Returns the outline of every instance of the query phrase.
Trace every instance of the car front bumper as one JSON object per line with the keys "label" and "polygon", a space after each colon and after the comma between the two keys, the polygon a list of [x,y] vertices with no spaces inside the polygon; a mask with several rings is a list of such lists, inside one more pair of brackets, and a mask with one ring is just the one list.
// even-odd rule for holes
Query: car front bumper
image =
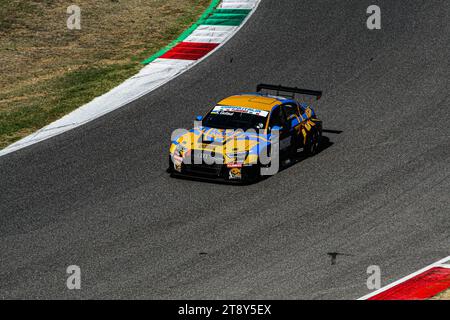
{"label": "car front bumper", "polygon": [[251,166],[233,167],[231,168],[224,164],[215,164],[211,165],[205,164],[188,164],[182,163],[176,169],[173,163],[171,157],[169,157],[169,170],[174,176],[198,178],[199,179],[213,181],[224,181],[232,183],[241,183],[254,180],[257,175],[257,166]]}

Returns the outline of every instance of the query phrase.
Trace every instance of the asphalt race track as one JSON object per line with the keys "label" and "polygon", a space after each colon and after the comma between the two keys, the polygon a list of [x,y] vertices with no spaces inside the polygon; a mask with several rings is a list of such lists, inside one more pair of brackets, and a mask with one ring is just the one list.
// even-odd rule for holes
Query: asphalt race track
{"label": "asphalt race track", "polygon": [[[189,299],[193,298],[254,299],[355,299],[369,292],[366,286],[368,265],[380,265],[384,285],[449,255],[450,241],[450,168],[449,26],[450,4],[449,0],[377,1],[382,13],[382,29],[370,31],[366,26],[366,9],[374,1],[321,1],[263,0],[259,8],[242,30],[220,50],[194,68],[158,90],[123,108],[86,125],[46,141],[0,158],[0,298],[134,298]],[[170,178],[166,172],[170,134],[174,129],[192,126],[194,117],[207,111],[214,102],[231,94],[253,90],[260,81],[323,90],[325,95],[316,108],[327,129],[342,133],[326,133],[332,144],[319,154],[287,168],[277,175],[251,186],[233,186]],[[66,268],[70,265],[81,266],[82,290],[68,290]],[[339,253],[333,265],[330,253]]]}

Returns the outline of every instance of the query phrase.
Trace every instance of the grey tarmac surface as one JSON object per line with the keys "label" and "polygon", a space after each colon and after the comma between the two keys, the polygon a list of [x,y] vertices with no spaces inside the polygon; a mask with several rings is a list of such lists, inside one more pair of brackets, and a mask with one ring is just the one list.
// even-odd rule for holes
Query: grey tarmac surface
{"label": "grey tarmac surface", "polygon": [[[366,9],[373,1],[264,1],[241,31],[218,52],[169,84],[121,109],[84,126],[23,150],[0,158],[0,298],[86,298],[217,299],[355,299],[369,292],[366,286],[368,265],[380,265],[384,285],[450,254],[450,171],[449,24],[450,2],[446,0],[376,1],[382,11],[382,30],[372,32],[366,28]],[[166,172],[170,134],[174,129],[192,126],[195,115],[205,113],[214,102],[231,94],[253,90],[260,81],[323,90],[325,95],[316,108],[327,130],[341,130],[342,134],[326,133],[332,144],[319,154],[287,168],[275,176],[251,186],[233,186],[169,178]],[[66,267],[77,264],[82,270],[82,290],[69,291],[66,287]],[[328,253],[340,252],[333,266]]]}

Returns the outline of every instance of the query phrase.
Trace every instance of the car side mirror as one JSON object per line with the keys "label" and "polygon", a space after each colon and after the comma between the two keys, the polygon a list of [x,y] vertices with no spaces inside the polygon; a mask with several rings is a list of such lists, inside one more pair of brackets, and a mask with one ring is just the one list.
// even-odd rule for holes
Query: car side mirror
{"label": "car side mirror", "polygon": [[201,115],[197,116],[196,117],[196,121],[202,121],[203,120],[203,116],[199,116]]}

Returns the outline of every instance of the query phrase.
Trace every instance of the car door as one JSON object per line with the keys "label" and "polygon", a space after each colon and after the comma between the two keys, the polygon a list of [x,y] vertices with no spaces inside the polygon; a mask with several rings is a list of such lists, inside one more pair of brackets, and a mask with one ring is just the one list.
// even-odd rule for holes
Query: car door
{"label": "car door", "polygon": [[312,129],[315,124],[315,123],[309,120],[313,117],[313,113],[312,109],[308,106],[307,105],[299,104],[300,118],[301,125],[298,128],[298,140],[301,141],[300,146],[305,146],[309,140],[310,138],[311,133],[313,133]]}
{"label": "car door", "polygon": [[295,145],[295,150],[302,146],[302,138],[300,138],[302,130],[301,130],[305,120],[302,116],[301,111],[297,103],[291,102],[293,103],[287,103],[282,106],[284,113],[286,116],[287,126],[289,127],[290,133],[292,139],[290,143]]}
{"label": "car door", "polygon": [[290,125],[287,120],[282,106],[278,106],[272,110],[269,122],[269,127],[270,131],[275,125],[281,128],[280,133],[280,150],[281,152],[285,151],[289,148],[291,144],[291,140]]}
{"label": "car door", "polygon": [[295,131],[298,126],[302,121],[298,105],[294,103],[287,103],[282,106],[284,113],[285,114],[288,126],[291,132]]}

